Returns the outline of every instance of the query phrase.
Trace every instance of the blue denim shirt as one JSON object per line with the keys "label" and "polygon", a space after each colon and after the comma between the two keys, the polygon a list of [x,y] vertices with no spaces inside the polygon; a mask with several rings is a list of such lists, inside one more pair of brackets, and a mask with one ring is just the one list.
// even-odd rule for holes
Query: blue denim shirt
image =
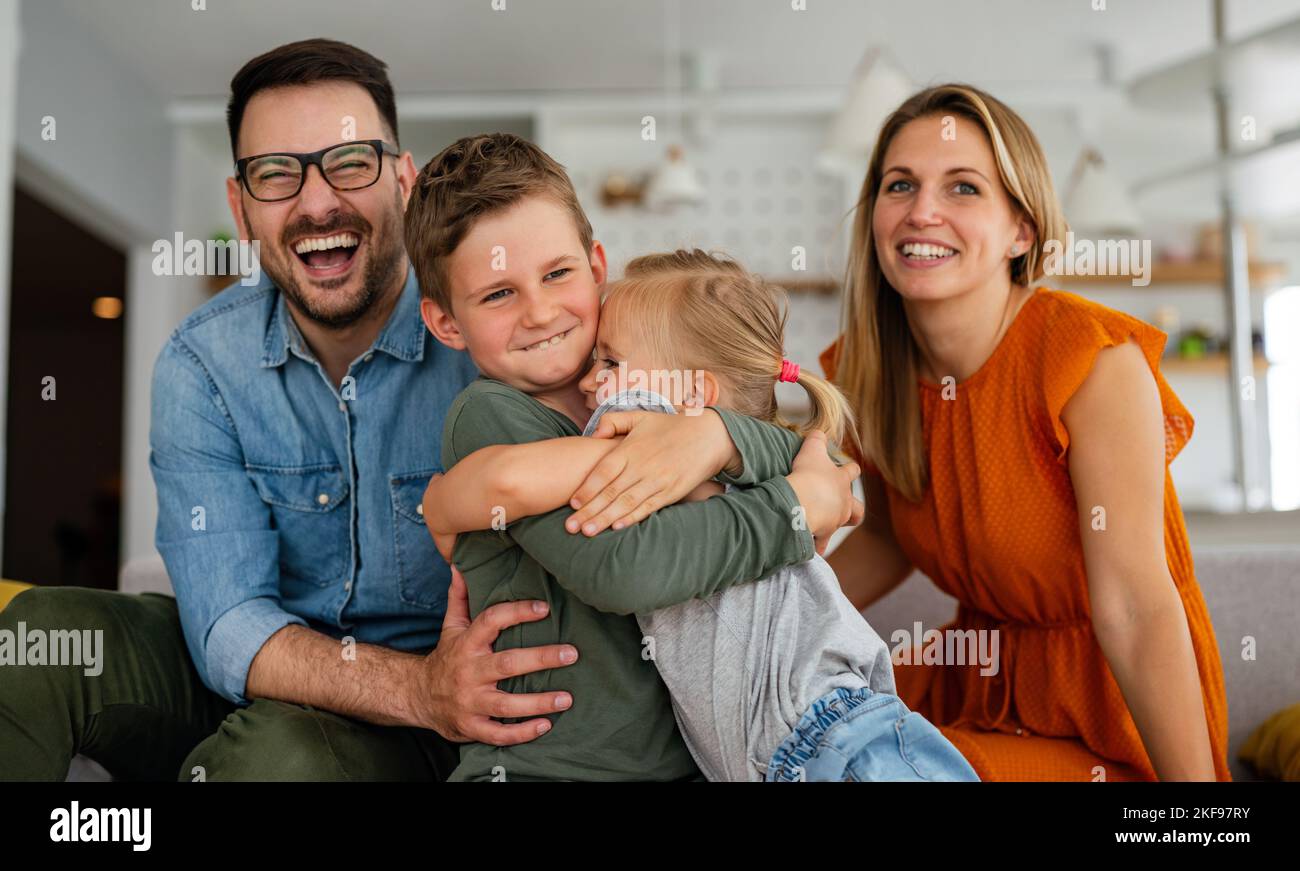
{"label": "blue denim shirt", "polygon": [[409,651],[427,651],[438,643],[451,575],[423,523],[421,503],[427,481],[439,468],[444,417],[455,396],[479,374],[467,354],[444,347],[426,331],[419,314],[420,295],[412,270],[390,319],[370,349],[351,363],[341,389],[334,386],[301,337],[276,286],[264,275],[259,286],[231,286],[188,317],[171,336],[156,362],[153,379],[150,464],[158,494],[157,544],[175,590],[187,646],[204,684],[227,699],[244,705],[247,674],[255,654],[273,633],[293,622],[325,633]]}

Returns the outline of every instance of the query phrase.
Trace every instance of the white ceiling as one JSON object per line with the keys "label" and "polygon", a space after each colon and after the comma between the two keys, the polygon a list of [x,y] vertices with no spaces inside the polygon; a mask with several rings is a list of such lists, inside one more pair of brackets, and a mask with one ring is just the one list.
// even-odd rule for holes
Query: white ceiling
{"label": "white ceiling", "polygon": [[[1101,148],[1114,172],[1129,184],[1214,154],[1214,126],[1207,107],[1170,107],[1170,111],[1132,106],[1121,87],[1103,87],[1095,47],[1108,48],[1119,85],[1211,46],[1211,0],[806,0],[806,11],[792,11],[790,0],[680,0],[680,28],[675,38],[668,26],[673,0],[505,0],[506,10],[494,12],[492,0],[211,0],[199,12],[187,0],[25,0],[60,5],[164,99],[223,103],[230,78],[243,61],[284,42],[315,36],[336,37],[364,48],[386,61],[399,96],[648,92],[666,88],[668,47],[714,53],[720,60],[719,85],[727,90],[821,91],[844,88],[868,45],[885,45],[917,85],[956,80],[978,83],[1022,111],[1042,139],[1060,184],[1084,139]],[[1243,212],[1277,218],[1299,214],[1300,167],[1292,166],[1286,181],[1266,164],[1243,180]],[[1212,177],[1144,192],[1138,206],[1153,217],[1199,219],[1215,215]],[[1228,35],[1241,36],[1300,16],[1300,0],[1228,0]],[[1283,116],[1258,119],[1263,131],[1300,122],[1300,99],[1287,97]]]}
{"label": "white ceiling", "polygon": [[[405,93],[663,88],[667,0],[505,0],[506,11],[494,11],[490,0],[206,0],[206,10],[194,11],[190,0],[37,0],[65,6],[161,93],[174,97],[222,96],[232,74],[244,60],[284,42],[315,36],[335,37],[361,46],[388,62],[396,88]],[[792,11],[790,0],[680,0],[683,49],[717,49],[723,55],[722,86],[741,88],[836,86],[844,84],[867,44],[886,43],[917,82],[958,79],[991,85],[1008,82],[1089,82],[1097,76],[1090,45],[1112,46],[1120,79],[1185,56],[1210,44],[1210,0],[1099,0],[1106,9],[1094,12],[1092,0],[806,0],[806,11]],[[1300,14],[1300,0],[1229,0],[1229,32],[1245,33]]]}

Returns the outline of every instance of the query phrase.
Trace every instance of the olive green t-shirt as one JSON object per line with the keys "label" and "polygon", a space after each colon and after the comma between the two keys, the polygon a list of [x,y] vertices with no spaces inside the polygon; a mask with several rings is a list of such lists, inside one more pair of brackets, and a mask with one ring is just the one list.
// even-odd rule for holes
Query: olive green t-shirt
{"label": "olive green t-shirt", "polygon": [[[553,729],[529,743],[503,747],[474,743],[461,746],[461,761],[450,780],[671,780],[701,777],[676,727],[668,693],[643,642],[634,614],[710,595],[733,584],[757,580],[782,567],[811,558],[815,551],[810,533],[793,520],[798,501],[784,476],[802,439],[787,430],[717,408],[745,464],[742,475],[725,481],[753,486],[704,501],[667,506],[634,526],[590,537],[565,531],[564,521],[573,511],[567,506],[533,517],[507,520],[506,528],[459,535],[452,560],[466,579],[471,617],[499,602],[540,598],[550,604],[547,618],[506,628],[494,643],[496,651],[561,643],[573,644],[580,653],[575,665],[499,681],[499,688],[509,693],[571,692],[573,707],[550,716]],[[481,377],[460,393],[447,414],[441,446],[444,469],[481,447],[581,435],[572,420],[507,384]]]}

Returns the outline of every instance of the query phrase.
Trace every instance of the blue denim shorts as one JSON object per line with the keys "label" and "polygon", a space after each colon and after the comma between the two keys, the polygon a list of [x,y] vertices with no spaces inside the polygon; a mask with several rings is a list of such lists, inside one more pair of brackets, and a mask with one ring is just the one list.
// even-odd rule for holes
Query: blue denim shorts
{"label": "blue denim shorts", "polygon": [[875,692],[866,687],[855,690],[836,689],[814,702],[803,715],[794,731],[784,740],[773,755],[765,779],[769,782],[823,781],[979,781],[975,771],[957,749],[926,718],[909,710],[897,696]]}

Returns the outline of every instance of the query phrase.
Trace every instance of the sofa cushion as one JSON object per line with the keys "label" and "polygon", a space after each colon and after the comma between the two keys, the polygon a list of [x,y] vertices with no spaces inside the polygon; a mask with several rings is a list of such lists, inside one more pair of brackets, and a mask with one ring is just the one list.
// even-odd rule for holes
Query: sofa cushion
{"label": "sofa cushion", "polygon": [[14,597],[25,590],[31,588],[31,584],[23,582],[0,579],[0,610],[3,610]]}

